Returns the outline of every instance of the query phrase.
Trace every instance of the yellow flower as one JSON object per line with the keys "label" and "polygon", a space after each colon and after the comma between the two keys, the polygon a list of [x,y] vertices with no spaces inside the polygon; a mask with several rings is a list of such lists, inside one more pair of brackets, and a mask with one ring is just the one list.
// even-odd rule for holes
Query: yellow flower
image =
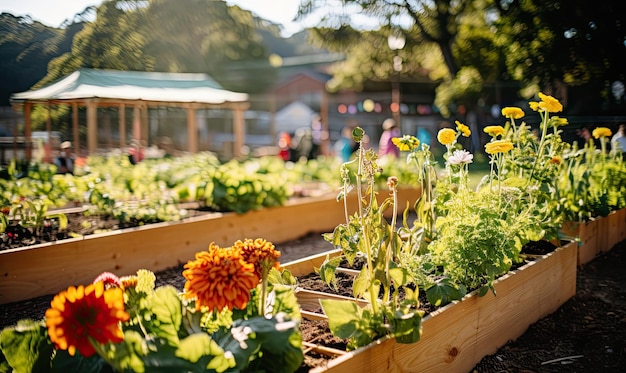
{"label": "yellow flower", "polygon": [[416,137],[409,135],[404,135],[403,137],[399,138],[392,138],[392,141],[395,146],[401,151],[411,151],[418,148],[420,144],[420,142]]}
{"label": "yellow flower", "polygon": [[488,154],[504,153],[509,151],[513,149],[513,147],[514,147],[512,142],[508,140],[497,140],[488,143],[485,145],[485,149]]}
{"label": "yellow flower", "polygon": [[45,316],[49,337],[57,349],[66,350],[73,357],[77,349],[83,357],[89,357],[96,352],[90,341],[90,337],[99,343],[105,344],[109,342],[118,343],[123,341],[124,336],[119,323],[129,320],[129,316],[124,309],[123,289],[115,287],[106,290],[104,282],[99,281],[86,287],[82,286],[76,287],[72,286],[56,295],[51,302],[51,307],[46,311]]}
{"label": "yellow flower", "polygon": [[561,103],[555,98],[551,96],[543,94],[544,93],[539,92],[538,95],[541,100],[543,100],[539,103],[539,107],[545,111],[553,113],[560,112],[564,109]]}
{"label": "yellow flower", "polygon": [[279,269],[280,265],[278,261],[281,254],[279,251],[275,250],[275,246],[270,242],[260,238],[255,240],[247,239],[243,241],[238,241],[233,245],[233,249],[239,251],[246,262],[254,265],[257,276],[261,277],[262,275],[263,266],[265,265],[268,270],[272,267]]}
{"label": "yellow flower", "polygon": [[503,127],[501,126],[486,126],[483,131],[493,137],[500,136],[504,135],[505,131]]}
{"label": "yellow flower", "polygon": [[530,108],[534,111],[538,111],[542,108],[540,108],[540,103],[538,102],[529,102],[529,104]]}
{"label": "yellow flower", "polygon": [[592,135],[595,139],[599,139],[602,137],[610,137],[612,134],[611,130],[609,128],[603,127],[597,127],[592,131]]}
{"label": "yellow flower", "polygon": [[245,261],[240,251],[229,248],[222,248],[211,243],[208,250],[196,253],[194,261],[190,261],[184,266],[183,275],[186,280],[184,297],[188,299],[196,298],[196,310],[206,306],[211,310],[221,311],[225,308],[231,309],[236,308],[244,310],[250,298],[250,290],[256,287],[260,281],[256,273],[254,265]]}
{"label": "yellow flower", "polygon": [[506,107],[501,110],[503,116],[507,118],[514,119],[519,119],[523,117],[524,117],[525,113],[524,112],[521,108],[517,107]]}
{"label": "yellow flower", "polygon": [[568,122],[567,118],[557,117],[559,116],[554,116],[550,118],[550,125],[554,127],[558,127],[563,126],[568,124]]}
{"label": "yellow flower", "polygon": [[445,129],[441,129],[438,133],[437,138],[440,143],[444,145],[449,145],[453,143],[456,139],[456,132],[453,130],[449,128],[443,128]]}
{"label": "yellow flower", "polygon": [[457,126],[457,130],[462,133],[462,134],[464,137],[468,137],[471,135],[471,131],[468,126],[458,121],[454,121]]}

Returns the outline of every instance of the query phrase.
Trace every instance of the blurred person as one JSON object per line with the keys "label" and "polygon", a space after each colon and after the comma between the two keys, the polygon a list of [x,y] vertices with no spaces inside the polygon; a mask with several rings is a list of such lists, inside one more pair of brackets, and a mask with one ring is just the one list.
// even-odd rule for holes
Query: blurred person
{"label": "blurred person", "polygon": [[416,137],[420,140],[420,144],[423,144],[430,145],[430,144],[432,140],[432,136],[430,132],[426,128],[422,127],[418,127]]}
{"label": "blurred person", "polygon": [[142,161],[144,157],[143,148],[139,140],[132,140],[131,142],[131,146],[128,150],[128,157],[131,164],[134,165]]}
{"label": "blurred person", "polygon": [[176,150],[173,142],[171,138],[166,136],[164,136],[159,139],[157,146],[163,151],[163,158],[172,158],[176,152]]}
{"label": "blurred person", "polygon": [[54,159],[54,163],[57,167],[57,174],[73,174],[74,170],[74,157],[72,153],[72,145],[70,141],[63,141],[60,146],[61,150],[60,154]]}
{"label": "blurred person", "polygon": [[626,155],[626,125],[622,124],[620,124],[618,129],[611,139],[611,142],[612,146],[616,146],[620,148],[621,152]]}
{"label": "blurred person", "polygon": [[400,132],[396,124],[395,120],[391,118],[386,118],[382,124],[383,132],[381,135],[379,142],[379,156],[383,156],[388,155],[396,157],[400,156],[399,155],[399,149],[393,144],[392,139],[400,136]]}
{"label": "blurred person", "polygon": [[321,145],[325,135],[322,127],[321,118],[318,114],[313,114],[311,121],[311,129],[312,145],[310,150],[310,154],[308,155],[308,159],[314,159],[318,157],[321,153]]}
{"label": "blurred person", "polygon": [[355,150],[358,146],[353,139],[352,134],[352,128],[347,126],[342,129],[340,139],[335,143],[334,148],[336,155],[339,156],[344,163],[350,160]]}
{"label": "blurred person", "polygon": [[298,128],[295,132],[291,142],[291,147],[290,147],[292,155],[291,160],[295,162],[299,161],[301,159],[310,159],[312,152],[313,145],[312,132],[310,128]]}
{"label": "blurred person", "polygon": [[279,148],[279,157],[285,161],[289,161],[292,157],[291,150],[291,136],[286,132],[281,132],[278,137],[277,144]]}
{"label": "blurred person", "polygon": [[592,138],[592,137],[591,133],[587,127],[584,127],[576,131],[577,135],[583,139],[585,143],[589,142]]}

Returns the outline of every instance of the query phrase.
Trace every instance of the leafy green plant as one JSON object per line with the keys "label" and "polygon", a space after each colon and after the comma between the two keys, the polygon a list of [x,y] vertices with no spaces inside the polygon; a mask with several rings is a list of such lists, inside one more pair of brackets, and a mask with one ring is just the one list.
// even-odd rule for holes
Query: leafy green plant
{"label": "leafy green plant", "polygon": [[[342,249],[343,255],[351,267],[357,257],[363,258],[364,264],[353,283],[353,292],[356,298],[364,298],[369,301],[367,306],[361,307],[354,301],[323,299],[320,302],[328,319],[330,329],[336,336],[349,340],[348,349],[354,349],[386,335],[393,336],[401,343],[411,343],[419,340],[421,333],[421,318],[424,312],[419,309],[418,290],[409,286],[414,283],[406,270],[398,265],[397,254],[402,241],[395,228],[395,217],[397,213],[397,178],[389,177],[388,184],[391,195],[379,206],[376,196],[375,183],[375,175],[378,170],[376,153],[372,149],[366,150],[359,146],[358,157],[342,165],[341,172],[343,186],[337,200],[343,200],[347,223],[338,225],[332,234],[325,234],[324,238],[335,246]],[[320,276],[331,286],[334,282],[334,274],[339,262],[338,258],[326,260],[319,270]],[[354,187],[360,206],[354,214],[350,217],[345,197]],[[357,162],[356,186],[352,185],[349,163]],[[360,145],[365,132],[358,127],[353,130],[353,138]],[[394,209],[391,225],[384,219],[383,212],[390,207]]]}
{"label": "leafy green plant", "polygon": [[148,270],[139,270],[136,275],[120,278],[110,273],[104,273],[86,286],[70,287],[56,295],[43,321],[24,320],[0,332],[0,367],[5,371],[22,371],[53,372],[61,370],[76,372],[152,372],[156,371],[189,372],[293,372],[299,367],[303,359],[299,329],[300,311],[292,285],[295,281],[288,272],[278,273],[278,254],[272,244],[262,239],[252,240],[245,239],[226,249],[211,244],[207,251],[197,253],[195,259],[188,262],[183,273],[187,281],[183,293],[168,285],[155,288],[155,275]]}
{"label": "leafy green plant", "polygon": [[8,206],[3,206],[0,215],[0,232],[3,236],[3,241],[26,243],[33,240],[38,237],[48,237],[53,240],[55,231],[62,231],[66,229],[68,223],[66,214],[60,213],[48,213],[48,208],[53,203],[45,198],[42,198],[33,200],[25,198],[20,198]]}

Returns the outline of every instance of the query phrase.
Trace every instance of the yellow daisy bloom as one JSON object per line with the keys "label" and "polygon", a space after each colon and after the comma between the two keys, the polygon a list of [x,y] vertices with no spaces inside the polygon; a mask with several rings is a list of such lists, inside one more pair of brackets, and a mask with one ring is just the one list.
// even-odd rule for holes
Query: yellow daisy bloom
{"label": "yellow daisy bloom", "polygon": [[501,126],[486,126],[483,131],[493,137],[500,136],[504,135],[505,131],[503,127]]}
{"label": "yellow daisy bloom", "polygon": [[559,116],[554,116],[550,118],[550,125],[558,127],[563,126],[568,124],[568,122],[567,118],[557,117]]}
{"label": "yellow daisy bloom", "polygon": [[444,128],[439,131],[437,137],[438,141],[443,145],[451,145],[456,139],[456,132],[452,129],[448,128]]}
{"label": "yellow daisy bloom", "polygon": [[399,138],[392,138],[392,141],[395,146],[401,151],[411,151],[418,148],[420,144],[420,142],[416,137],[409,135],[404,135],[403,137]]}
{"label": "yellow daisy bloom", "polygon": [[540,108],[540,103],[538,102],[529,102],[529,104],[530,108],[534,111],[538,111],[542,108]]}
{"label": "yellow daisy bloom", "polygon": [[608,137],[612,136],[612,132],[609,128],[603,127],[597,127],[592,131],[592,135],[595,139],[599,139],[602,137]]}
{"label": "yellow daisy bloom", "polygon": [[508,140],[498,140],[487,143],[485,146],[485,151],[489,154],[493,155],[494,154],[507,152],[513,149],[513,147],[514,147],[512,142]]}
{"label": "yellow daisy bloom", "polygon": [[514,119],[519,119],[523,117],[524,117],[525,113],[524,112],[521,108],[517,107],[506,107],[501,110],[503,116],[507,118]]}
{"label": "yellow daisy bloom", "polygon": [[551,96],[543,94],[544,93],[539,92],[538,95],[541,100],[542,100],[539,104],[540,107],[544,110],[548,112],[555,113],[560,112],[564,109],[563,108],[562,104],[555,98]]}
{"label": "yellow daisy bloom", "polygon": [[468,137],[471,135],[471,131],[468,126],[458,121],[455,121],[456,126],[457,124],[457,129],[464,137]]}

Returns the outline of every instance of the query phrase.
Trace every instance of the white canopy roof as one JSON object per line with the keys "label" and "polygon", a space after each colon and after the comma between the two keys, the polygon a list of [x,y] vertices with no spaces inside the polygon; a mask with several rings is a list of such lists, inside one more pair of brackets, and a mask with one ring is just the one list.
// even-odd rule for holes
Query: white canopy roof
{"label": "white canopy roof", "polygon": [[230,102],[244,102],[248,100],[248,94],[225,90],[207,74],[193,73],[175,73],[80,69],[60,80],[39,89],[13,94],[11,98],[12,102],[31,101],[70,100],[94,98],[167,102],[220,104]]}

